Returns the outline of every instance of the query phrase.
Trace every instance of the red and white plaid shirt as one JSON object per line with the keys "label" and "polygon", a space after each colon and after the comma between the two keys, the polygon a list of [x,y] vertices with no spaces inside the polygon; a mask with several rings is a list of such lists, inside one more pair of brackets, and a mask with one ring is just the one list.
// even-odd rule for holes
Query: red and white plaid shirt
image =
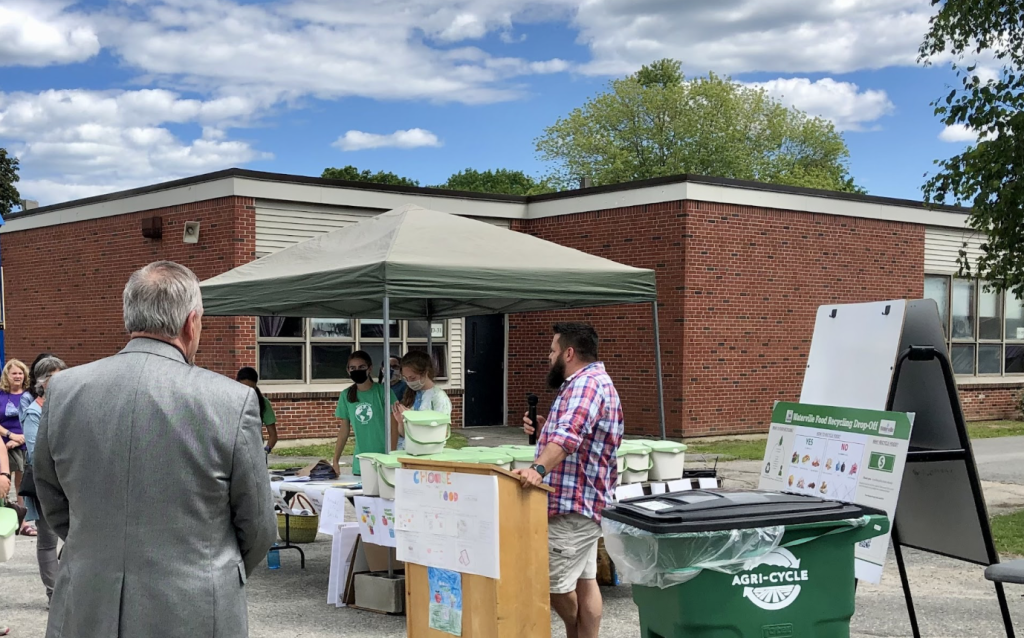
{"label": "red and white plaid shirt", "polygon": [[551,469],[545,481],[556,491],[549,495],[548,517],[576,513],[600,522],[602,511],[612,498],[617,478],[616,454],[624,432],[623,417],[618,394],[602,363],[596,362],[585,367],[564,382],[552,406],[545,425],[538,438],[537,455],[550,443],[556,443],[570,455],[558,466]]}

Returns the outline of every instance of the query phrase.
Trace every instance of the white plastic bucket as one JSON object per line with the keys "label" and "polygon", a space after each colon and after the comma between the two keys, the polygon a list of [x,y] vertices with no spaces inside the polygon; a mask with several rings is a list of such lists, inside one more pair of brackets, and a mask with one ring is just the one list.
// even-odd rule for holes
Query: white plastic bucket
{"label": "white plastic bucket", "polygon": [[371,453],[359,454],[362,486],[362,491],[364,496],[379,496],[379,479],[376,467],[377,462],[376,459],[378,455]]}
{"label": "white plastic bucket", "polygon": [[438,454],[444,451],[446,443],[450,435],[450,416],[438,412],[422,411],[407,411],[404,415],[405,445],[405,451],[414,456],[422,456]]}
{"label": "white plastic bucket", "polygon": [[650,473],[651,480],[661,481],[682,479],[684,471],[684,459],[687,446],[683,444],[669,441],[652,441],[648,444],[651,449],[652,466]]}
{"label": "white plastic bucket", "polygon": [[513,460],[511,469],[515,470],[522,469],[528,469],[535,463],[535,448],[530,448],[528,449],[515,449],[507,450],[511,455]]}
{"label": "white plastic bucket", "polygon": [[652,466],[651,455],[651,449],[645,445],[634,443],[625,444],[619,449],[619,453],[625,455],[625,469],[623,473],[623,483],[629,484],[646,482],[649,478],[649,472]]}
{"label": "white plastic bucket", "polygon": [[626,467],[626,462],[625,454],[621,452],[617,452],[616,460],[617,464],[617,477],[616,486],[621,485],[623,481],[623,475],[625,471]]}
{"label": "white plastic bucket", "polygon": [[401,464],[399,460],[393,457],[379,459],[375,464],[379,480],[378,482],[379,496],[384,499],[391,500],[395,500],[396,470],[400,468]]}
{"label": "white plastic bucket", "polygon": [[17,513],[11,508],[0,507],[0,563],[6,562],[12,558],[15,550],[16,539],[15,534],[18,522],[17,517]]}

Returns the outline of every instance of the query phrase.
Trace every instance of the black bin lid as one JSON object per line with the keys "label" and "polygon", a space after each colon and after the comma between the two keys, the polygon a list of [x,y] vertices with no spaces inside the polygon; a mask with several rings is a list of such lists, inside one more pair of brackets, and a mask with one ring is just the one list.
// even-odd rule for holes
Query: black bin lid
{"label": "black bin lid", "polygon": [[634,498],[623,501],[604,510],[603,517],[655,534],[691,533],[815,523],[859,518],[866,515],[885,514],[881,510],[849,503],[831,501],[809,496],[752,490],[691,490]]}

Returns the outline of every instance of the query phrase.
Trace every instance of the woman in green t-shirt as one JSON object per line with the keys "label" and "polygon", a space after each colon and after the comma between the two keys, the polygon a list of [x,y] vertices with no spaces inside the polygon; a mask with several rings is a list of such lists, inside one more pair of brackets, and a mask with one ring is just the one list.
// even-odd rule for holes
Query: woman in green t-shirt
{"label": "woman in green t-shirt", "polygon": [[253,388],[257,396],[262,424],[267,430],[267,435],[268,439],[265,447],[265,451],[268,455],[278,443],[278,434],[276,426],[276,415],[270,401],[263,395],[258,386],[259,378],[258,372],[253,367],[243,367],[236,373],[236,381]]}
{"label": "woman in green t-shirt", "polygon": [[390,411],[385,405],[385,390],[389,394],[388,407],[398,400],[393,391],[387,390],[385,385],[374,382],[371,375],[372,363],[370,355],[362,351],[355,351],[348,358],[348,372],[353,384],[339,398],[335,415],[341,422],[334,455],[333,466],[336,473],[340,474],[340,459],[351,431],[355,436],[355,446],[353,464],[353,474],[357,476],[361,475],[360,465],[358,455],[364,453],[387,453],[385,429],[388,422],[386,418]]}

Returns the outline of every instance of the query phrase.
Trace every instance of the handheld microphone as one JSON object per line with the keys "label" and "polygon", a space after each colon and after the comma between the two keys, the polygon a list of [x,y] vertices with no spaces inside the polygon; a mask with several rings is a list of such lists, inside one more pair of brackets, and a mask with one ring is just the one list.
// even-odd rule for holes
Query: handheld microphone
{"label": "handheld microphone", "polygon": [[537,439],[537,430],[538,426],[537,415],[537,411],[538,397],[533,393],[527,395],[528,409],[528,416],[534,429],[534,433],[530,435],[529,439],[530,445],[536,445]]}

